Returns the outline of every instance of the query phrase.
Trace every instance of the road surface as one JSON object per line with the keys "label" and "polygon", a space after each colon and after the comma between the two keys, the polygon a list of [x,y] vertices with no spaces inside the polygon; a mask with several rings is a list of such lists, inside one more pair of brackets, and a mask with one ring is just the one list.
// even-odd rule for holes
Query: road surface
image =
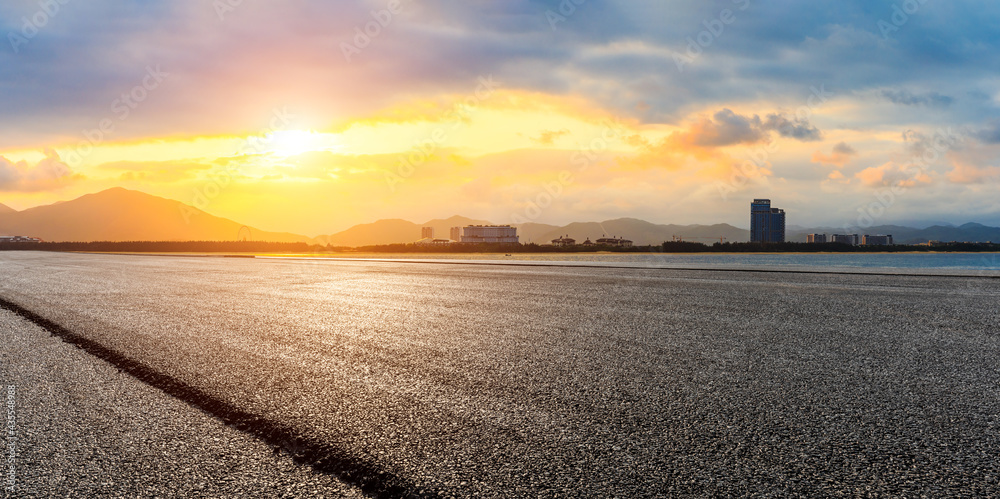
{"label": "road surface", "polygon": [[[613,497],[754,494],[990,495],[1000,492],[1000,438],[997,433],[1000,410],[1000,281],[987,278],[705,272],[692,270],[499,266],[383,262],[163,257],[11,252],[0,254],[0,298],[12,309],[86,352],[256,440],[294,455],[304,468],[373,496],[598,496]],[[86,438],[99,440],[121,423],[111,415],[88,436],[82,427],[47,436],[74,445]],[[193,478],[182,474],[175,479],[178,490],[190,490]],[[190,443],[212,461],[212,447]],[[31,475],[46,480],[44,465]]]}

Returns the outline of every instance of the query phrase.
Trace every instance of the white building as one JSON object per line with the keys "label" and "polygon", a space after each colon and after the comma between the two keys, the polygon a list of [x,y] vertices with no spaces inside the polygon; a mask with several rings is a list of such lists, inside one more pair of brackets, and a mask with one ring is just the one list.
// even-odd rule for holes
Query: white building
{"label": "white building", "polygon": [[508,225],[475,225],[464,227],[461,239],[461,243],[517,243],[519,242],[515,227]]}
{"label": "white building", "polygon": [[619,247],[630,247],[633,245],[633,241],[622,238],[612,237],[603,237],[596,240],[596,245],[603,245]]}
{"label": "white building", "polygon": [[422,238],[413,244],[422,245],[445,245],[453,243],[453,241],[449,239]]}

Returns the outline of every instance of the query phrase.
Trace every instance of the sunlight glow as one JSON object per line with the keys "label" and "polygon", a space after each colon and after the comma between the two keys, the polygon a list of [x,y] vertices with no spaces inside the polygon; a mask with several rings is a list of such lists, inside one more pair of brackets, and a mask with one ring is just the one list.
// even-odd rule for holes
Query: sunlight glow
{"label": "sunlight glow", "polygon": [[280,130],[269,133],[264,139],[264,145],[266,150],[278,156],[287,157],[315,151],[333,151],[341,149],[342,145],[335,134],[318,133],[313,131],[293,130]]}

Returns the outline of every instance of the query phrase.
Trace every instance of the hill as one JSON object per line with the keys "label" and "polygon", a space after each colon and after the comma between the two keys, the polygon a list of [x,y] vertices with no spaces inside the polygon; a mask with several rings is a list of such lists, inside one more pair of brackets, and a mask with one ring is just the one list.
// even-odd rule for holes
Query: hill
{"label": "hill", "polygon": [[[750,232],[727,224],[705,225],[660,225],[637,219],[623,218],[601,222],[572,223],[564,226],[536,223],[517,224],[519,239],[523,243],[549,244],[551,240],[566,234],[582,243],[588,237],[592,240],[605,236],[617,236],[632,240],[637,245],[657,245],[670,240],[676,235],[692,241],[709,243],[718,241],[721,236],[732,242],[748,241]],[[359,246],[409,243],[420,239],[421,227],[434,227],[436,238],[450,239],[449,228],[491,223],[487,221],[455,216],[447,219],[437,219],[420,224],[398,219],[381,220],[371,223],[357,225],[336,234],[317,237],[315,242],[339,246]]]}
{"label": "hill", "polygon": [[[0,235],[21,235],[37,237],[47,241],[236,241],[242,224],[212,215],[180,202],[122,188],[113,188],[70,200],[18,211],[0,204]],[[731,243],[749,241],[749,231],[726,224],[695,225],[657,224],[633,218],[621,218],[600,222],[577,222],[562,226],[531,222],[516,226],[522,243],[546,244],[561,236],[569,236],[581,243],[588,238],[621,237],[632,240],[635,245],[656,245],[679,238],[688,241],[710,244],[723,238]],[[304,242],[342,246],[360,246],[410,243],[421,239],[421,227],[432,227],[436,238],[451,239],[451,227],[490,224],[489,221],[454,216],[446,219],[436,219],[420,224],[400,219],[391,219],[356,225],[339,233],[311,238],[296,234],[263,231],[250,227],[252,241]],[[862,231],[868,234],[891,234],[898,245],[936,241],[1000,242],[1000,228],[974,223],[960,225],[937,225],[921,228],[892,225],[873,226]],[[843,229],[828,227],[812,228],[789,226],[787,241],[804,242],[808,233],[842,233]]]}
{"label": "hill", "polygon": [[532,222],[516,225],[518,229],[518,234],[522,243],[527,243],[546,244],[551,241],[552,237],[545,239],[551,232],[558,232],[559,226]]}
{"label": "hill", "polygon": [[657,224],[633,218],[621,218],[602,222],[572,223],[552,230],[539,236],[538,243],[547,243],[560,236],[567,235],[581,243],[587,238],[594,240],[601,237],[621,237],[632,240],[635,245],[654,245],[673,240],[675,235],[686,241],[699,242],[710,244],[724,238],[728,241],[741,242],[749,240],[749,231],[726,224],[702,225],[693,225]]}
{"label": "hill", "polygon": [[[0,234],[38,237],[48,241],[132,241],[147,240],[170,241],[211,240],[236,240],[242,224],[223,218],[214,216],[180,202],[122,188],[113,188],[67,201],[18,211],[0,212]],[[310,238],[301,235],[260,231],[251,227],[251,238],[258,241],[291,242],[310,242]]]}
{"label": "hill", "polygon": [[490,224],[486,221],[470,219],[458,216],[454,216],[446,219],[435,219],[422,224],[399,219],[385,219],[370,223],[356,225],[346,230],[334,234],[318,236],[314,240],[320,244],[329,244],[335,246],[360,246],[411,243],[421,239],[421,227],[434,227],[434,238],[450,239],[450,228],[471,225]]}

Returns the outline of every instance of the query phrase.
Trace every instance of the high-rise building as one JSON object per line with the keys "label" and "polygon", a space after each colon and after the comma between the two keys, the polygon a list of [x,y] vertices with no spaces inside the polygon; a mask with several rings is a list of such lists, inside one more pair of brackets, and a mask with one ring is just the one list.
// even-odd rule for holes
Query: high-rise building
{"label": "high-rise building", "polygon": [[807,234],[807,243],[827,243],[827,238],[826,234]]}
{"label": "high-rise building", "polygon": [[450,239],[457,242],[460,241],[461,237],[461,227],[451,227],[450,230]]}
{"label": "high-rise building", "polygon": [[461,238],[461,242],[466,243],[518,243],[517,228],[509,225],[476,225],[463,227],[463,234]]}
{"label": "high-rise building", "polygon": [[770,207],[770,199],[754,199],[751,205],[751,242],[768,243],[781,242],[785,242],[785,214],[784,210]]}
{"label": "high-rise building", "polygon": [[432,227],[422,227],[421,232],[421,237],[422,239],[433,238],[434,236],[434,228]]}
{"label": "high-rise building", "polygon": [[862,237],[862,244],[867,246],[872,245],[893,245],[892,235],[867,235],[867,234]]}
{"label": "high-rise building", "polygon": [[832,234],[829,238],[829,242],[834,243],[838,243],[847,244],[855,246],[859,244],[859,238],[857,234]]}

